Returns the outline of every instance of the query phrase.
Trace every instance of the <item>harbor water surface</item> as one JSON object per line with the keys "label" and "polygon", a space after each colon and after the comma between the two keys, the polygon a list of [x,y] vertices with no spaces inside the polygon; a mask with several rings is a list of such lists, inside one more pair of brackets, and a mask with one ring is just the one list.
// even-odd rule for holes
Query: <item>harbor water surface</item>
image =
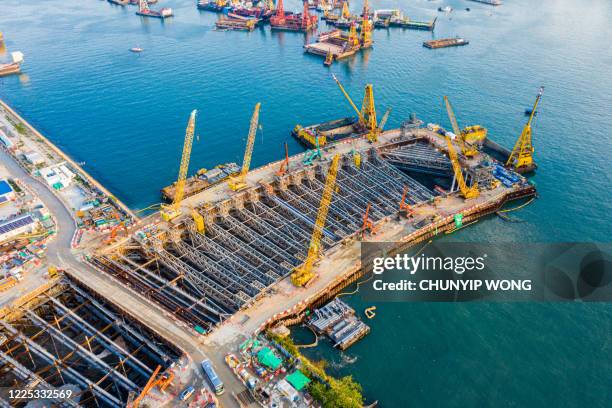
{"label": "harbor water surface", "polygon": [[[438,17],[435,33],[397,29],[374,31],[374,48],[326,69],[319,58],[303,54],[303,44],[314,39],[298,33],[271,33],[268,26],[250,33],[213,31],[216,14],[197,11],[193,0],[161,0],[158,6],[172,6],[176,17],[163,21],[138,17],[134,7],[119,7],[100,0],[65,1],[55,0],[2,0],[0,26],[6,42],[0,63],[16,50],[24,52],[23,75],[0,78],[0,96],[126,203],[137,210],[159,201],[159,190],[177,177],[185,125],[192,108],[200,110],[190,169],[210,168],[222,162],[241,161],[250,115],[256,102],[262,102],[261,129],[254,149],[253,166],[283,158],[283,143],[288,140],[291,154],[304,150],[288,135],[293,127],[351,115],[352,111],[330,76],[335,73],[356,101],[361,101],[364,84],[373,82],[378,111],[393,108],[387,127],[396,127],[413,112],[425,121],[449,126],[441,96],[450,97],[461,125],[482,124],[488,128],[490,137],[510,148],[525,123],[524,110],[532,104],[539,86],[545,85],[544,99],[533,130],[539,170],[534,178],[540,198],[512,216],[523,222],[509,223],[497,218],[488,218],[446,239],[500,242],[500,250],[511,250],[512,241],[609,241],[611,216],[612,78],[612,49],[607,41],[612,37],[612,3],[607,0],[507,0],[500,8],[463,0],[433,1],[371,1],[372,8],[402,8],[410,18],[426,21]],[[370,335],[343,354],[325,344],[307,353],[331,360],[330,368],[339,375],[352,374],[363,386],[368,399],[378,399],[383,407],[430,406],[440,407],[495,406],[612,407],[612,308],[607,304],[480,304],[379,304]],[[471,41],[466,47],[431,50],[422,47],[422,41],[459,35]],[[368,305],[357,295],[346,299],[361,313]],[[436,11],[447,4],[456,9],[449,14]],[[309,333],[297,332],[297,339],[309,342]],[[301,3],[287,0],[287,8],[297,10]],[[143,54],[129,53],[131,47],[143,47]],[[355,13],[362,4],[359,0],[352,5]]]}

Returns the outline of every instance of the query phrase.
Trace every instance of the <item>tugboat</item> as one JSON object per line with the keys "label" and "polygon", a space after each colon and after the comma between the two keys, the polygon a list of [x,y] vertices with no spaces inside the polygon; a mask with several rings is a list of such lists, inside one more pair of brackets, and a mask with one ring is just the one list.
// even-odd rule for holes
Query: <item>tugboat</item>
{"label": "tugboat", "polygon": [[11,52],[11,56],[13,61],[12,63],[0,64],[0,76],[5,76],[20,73],[20,66],[23,61],[23,54],[19,51]]}

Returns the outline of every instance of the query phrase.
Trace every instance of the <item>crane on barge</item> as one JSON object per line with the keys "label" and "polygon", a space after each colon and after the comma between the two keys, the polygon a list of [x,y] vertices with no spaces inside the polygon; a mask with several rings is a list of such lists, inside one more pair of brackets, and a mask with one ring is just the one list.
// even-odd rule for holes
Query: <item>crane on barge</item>
{"label": "crane on barge", "polygon": [[544,91],[544,87],[540,87],[540,88],[530,115],[529,119],[515,145],[506,163],[506,167],[512,167],[519,173],[528,173],[535,170],[537,166],[533,158],[534,148],[532,142],[532,130],[531,126]]}
{"label": "crane on barge", "polygon": [[462,152],[466,157],[470,158],[475,156],[478,152],[477,148],[473,145],[468,143],[465,139],[465,133],[461,131],[458,124],[453,110],[450,102],[447,96],[443,97],[445,104],[446,108],[449,119],[451,122],[452,127],[459,142]]}
{"label": "crane on barge", "polygon": [[366,84],[365,93],[361,110],[359,110],[335,75],[331,75],[348,101],[357,114],[359,119],[359,124],[365,128],[368,132],[367,137],[370,142],[376,142],[386,123],[388,116],[391,113],[389,108],[378,125],[374,100],[373,85],[371,84]]}
{"label": "crane on barge", "polygon": [[313,279],[314,275],[313,268],[315,263],[319,258],[321,246],[321,240],[327,216],[335,188],[337,172],[338,170],[340,157],[337,153],[333,158],[330,166],[328,170],[320,204],[312,234],[307,256],[303,264],[295,269],[292,273],[291,277],[292,283],[296,286],[304,286]]}
{"label": "crane on barge", "polygon": [[162,217],[165,221],[169,221],[181,215],[180,205],[184,197],[187,176],[194,135],[197,110],[193,110],[191,113],[186,130],[179,172],[174,198],[172,204],[168,205],[163,205],[160,212]]}
{"label": "crane on barge", "polygon": [[450,137],[446,136],[449,157],[451,161],[454,173],[454,175],[462,195],[466,200],[478,197],[480,194],[476,181],[471,187],[468,187],[463,175],[463,171],[460,164],[458,160],[457,154],[452,144]]}
{"label": "crane on barge", "polygon": [[249,131],[242,167],[240,173],[236,176],[228,178],[228,184],[231,189],[235,191],[239,191],[247,188],[246,179],[250,166],[257,128],[259,119],[259,114],[261,103],[257,103],[256,105],[251,119]]}

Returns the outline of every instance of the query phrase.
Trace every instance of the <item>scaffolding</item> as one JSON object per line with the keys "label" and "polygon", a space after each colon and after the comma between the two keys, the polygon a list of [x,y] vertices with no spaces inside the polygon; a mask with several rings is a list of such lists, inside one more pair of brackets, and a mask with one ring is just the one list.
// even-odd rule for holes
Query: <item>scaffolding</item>
{"label": "scaffolding", "polygon": [[[204,220],[205,228],[199,232],[192,218],[188,217],[169,234],[136,239],[116,252],[96,257],[94,263],[188,323],[210,330],[237,311],[250,305],[267,292],[270,287],[304,263],[321,198],[330,161],[321,159],[312,166],[293,169],[268,184],[264,183],[247,189],[242,193],[217,203],[205,205],[194,209]],[[405,201],[411,205],[429,201],[435,196],[433,192],[391,164],[375,148],[360,153],[361,161],[358,167],[350,154],[340,157],[336,185],[325,226],[322,231],[321,248],[323,252],[346,240],[357,239],[362,225],[364,212],[370,204],[369,219],[376,223],[398,212],[398,204],[407,185],[409,193]]]}
{"label": "scaffolding", "polygon": [[[179,350],[83,285],[64,277],[27,301],[17,303],[0,318],[0,386],[4,389],[72,390],[69,398],[52,398],[47,401],[54,406],[70,407],[85,406],[108,407],[125,406],[130,394],[139,393],[146,384],[156,366],[168,369],[181,355]],[[0,405],[9,406],[5,395],[0,395]]]}

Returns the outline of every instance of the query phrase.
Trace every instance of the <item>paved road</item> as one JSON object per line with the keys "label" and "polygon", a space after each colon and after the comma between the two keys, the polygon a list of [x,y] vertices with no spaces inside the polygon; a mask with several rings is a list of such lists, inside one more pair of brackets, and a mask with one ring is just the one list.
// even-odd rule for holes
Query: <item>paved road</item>
{"label": "paved road", "polygon": [[29,175],[24,169],[20,167],[8,153],[0,148],[0,159],[10,173],[24,182],[34,191],[56,218],[58,225],[56,237],[48,243],[47,255],[48,263],[64,269],[71,275],[84,282],[98,292],[143,322],[186,352],[194,362],[194,370],[197,376],[196,380],[201,378],[198,365],[208,354],[225,385],[227,392],[219,399],[223,407],[239,407],[230,394],[241,392],[244,388],[227,367],[223,361],[223,356],[217,352],[206,353],[206,348],[201,346],[194,335],[185,329],[177,325],[174,320],[166,316],[163,310],[124,286],[117,283],[108,275],[99,271],[87,264],[81,261],[80,256],[72,250],[71,245],[72,238],[76,228],[73,218],[60,199],[56,196],[39,180]]}

